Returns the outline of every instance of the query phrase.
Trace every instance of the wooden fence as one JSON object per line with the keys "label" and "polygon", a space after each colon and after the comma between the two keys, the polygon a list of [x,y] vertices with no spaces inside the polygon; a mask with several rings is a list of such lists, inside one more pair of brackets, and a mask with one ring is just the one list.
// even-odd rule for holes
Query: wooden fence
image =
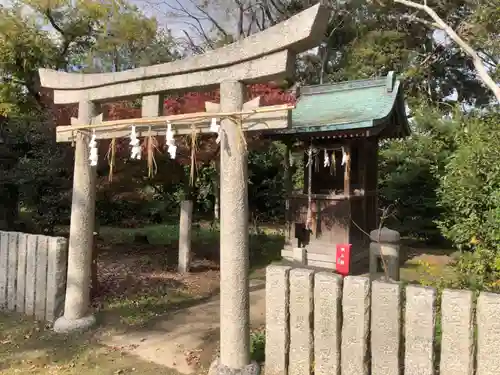
{"label": "wooden fence", "polygon": [[432,288],[410,285],[404,288],[398,283],[375,281],[371,283],[368,278],[355,276],[342,277],[331,273],[271,265],[266,272],[266,352],[265,375],[392,375],[496,375],[500,374],[500,295],[489,293],[481,293],[476,302],[472,291],[460,290],[444,290],[439,309],[436,298],[438,293]]}
{"label": "wooden fence", "polygon": [[53,321],[62,314],[66,284],[67,256],[67,239],[59,237],[52,237],[13,232],[0,232],[0,310],[17,311],[41,320]]}

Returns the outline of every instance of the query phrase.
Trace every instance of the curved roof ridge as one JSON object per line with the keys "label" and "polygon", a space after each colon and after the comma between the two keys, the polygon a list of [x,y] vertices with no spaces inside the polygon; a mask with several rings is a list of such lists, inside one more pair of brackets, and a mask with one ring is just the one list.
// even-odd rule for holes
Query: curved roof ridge
{"label": "curved roof ridge", "polygon": [[300,87],[300,95],[311,95],[335,91],[353,90],[366,88],[370,87],[385,86],[387,81],[387,76],[382,77],[363,79],[327,83]]}
{"label": "curved roof ridge", "polygon": [[[403,133],[407,134],[406,115],[399,107],[404,103],[402,82],[396,79],[394,72],[390,72],[387,76],[374,79],[369,79],[302,87],[301,92],[306,94],[299,96],[296,107],[292,112],[291,126],[279,133],[307,133],[341,131],[366,129],[395,126],[403,129]],[[397,116],[395,124],[392,116]]]}

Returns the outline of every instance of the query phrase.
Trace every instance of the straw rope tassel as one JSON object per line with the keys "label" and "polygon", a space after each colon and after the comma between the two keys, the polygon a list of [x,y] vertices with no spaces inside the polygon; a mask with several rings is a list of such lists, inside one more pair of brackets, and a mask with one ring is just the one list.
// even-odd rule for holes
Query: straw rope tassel
{"label": "straw rope tassel", "polygon": [[308,152],[308,207],[307,212],[306,227],[307,229],[311,229],[312,225],[312,174],[313,170],[312,166],[313,162],[313,149],[312,144],[311,142]]}
{"label": "straw rope tassel", "polygon": [[147,156],[148,172],[148,177],[151,178],[157,173],[157,166],[156,161],[154,155],[154,151],[155,147],[153,141],[152,130],[150,125],[148,132]]}
{"label": "straw rope tassel", "polygon": [[193,187],[194,185],[195,174],[196,162],[196,158],[197,138],[198,132],[197,132],[195,127],[193,126],[192,125],[191,142],[191,156],[190,177],[190,186]]}
{"label": "straw rope tassel", "polygon": [[247,150],[247,144],[245,135],[243,129],[243,120],[241,116],[239,116],[235,123],[237,127],[240,138],[238,144],[240,148],[239,151],[242,152],[246,152]]}
{"label": "straw rope tassel", "polygon": [[116,144],[116,138],[112,138],[107,155],[108,162],[109,168],[109,174],[108,179],[111,183],[113,179],[114,168],[115,164]]}

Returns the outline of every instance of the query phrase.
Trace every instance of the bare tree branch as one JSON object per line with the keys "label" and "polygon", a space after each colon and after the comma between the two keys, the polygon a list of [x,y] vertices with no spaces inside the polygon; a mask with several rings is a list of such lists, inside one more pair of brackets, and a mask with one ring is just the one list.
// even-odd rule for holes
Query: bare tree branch
{"label": "bare tree branch", "polygon": [[472,58],[473,64],[479,76],[484,83],[493,93],[500,104],[500,86],[496,84],[489,74],[481,58],[475,50],[466,42],[442,19],[439,16],[434,10],[427,5],[426,0],[424,0],[424,4],[417,3],[409,0],[394,0],[395,3],[399,3],[408,7],[424,11],[428,14],[439,27],[441,29]]}
{"label": "bare tree branch", "polygon": [[[280,7],[278,4],[275,0],[267,0],[266,3],[268,2],[273,6],[276,11],[282,15],[285,15],[286,13],[286,7],[278,0],[279,4],[280,2]],[[270,11],[269,7],[266,6],[266,8]]]}
{"label": "bare tree branch", "polygon": [[[191,22],[187,21],[182,22],[191,27],[204,41],[212,50],[214,47],[212,40],[205,29],[202,22],[203,18],[200,17],[194,14],[185,8],[180,2],[175,0],[179,7],[178,8],[170,4],[167,4],[169,8],[177,12],[179,12],[176,16],[185,18],[193,20],[195,24]],[[188,44],[191,46],[195,46],[193,39],[189,36],[187,32],[183,31],[184,35],[188,38]]]}
{"label": "bare tree branch", "polygon": [[[226,38],[229,37],[229,33],[225,30],[215,18],[211,16],[208,12],[198,5],[195,4],[192,0],[188,0],[189,2],[195,6],[197,10],[198,10],[205,15],[208,20],[212,23],[214,27],[222,33]],[[177,0],[175,1],[180,5],[179,1]],[[190,13],[186,11],[186,13],[188,13],[189,14]]]}
{"label": "bare tree branch", "polygon": [[247,27],[246,35],[244,36],[248,37],[252,32],[253,26],[254,25],[257,23],[257,11],[253,10],[251,13],[251,18]]}
{"label": "bare tree branch", "polygon": [[197,25],[190,23],[192,22],[184,21],[184,23],[192,28],[199,36],[203,38],[206,43],[211,49],[215,48],[212,40],[206,32],[203,26],[199,20],[196,21]]}
{"label": "bare tree branch", "polygon": [[244,26],[244,14],[245,12],[243,4],[239,0],[235,0],[235,1],[238,6],[239,11],[238,18],[238,24],[237,29],[238,35],[238,39],[244,38],[245,37]]}
{"label": "bare tree branch", "polygon": [[196,44],[195,44],[193,40],[187,31],[183,30],[183,32],[188,42],[190,49],[195,53],[203,53],[205,52],[203,48]]}
{"label": "bare tree branch", "polygon": [[261,18],[260,22],[259,19],[256,15],[255,23],[260,32],[261,31],[265,29],[265,14],[262,10],[261,14]]}
{"label": "bare tree branch", "polygon": [[[276,24],[277,23],[277,19],[274,17],[270,8],[264,4],[262,4],[261,7],[262,10],[265,15],[269,21],[271,25],[272,26]],[[264,20],[264,17],[263,18]]]}
{"label": "bare tree branch", "polygon": [[46,8],[44,13],[52,27],[60,34],[63,36],[67,35],[66,34],[64,30],[59,26],[53,17],[50,8]]}
{"label": "bare tree branch", "polygon": [[413,22],[415,21],[423,24],[431,28],[434,28],[441,29],[441,28],[437,23],[426,20],[419,17],[417,17],[413,14],[411,15],[402,15],[402,16],[403,19],[407,19],[408,21]]}

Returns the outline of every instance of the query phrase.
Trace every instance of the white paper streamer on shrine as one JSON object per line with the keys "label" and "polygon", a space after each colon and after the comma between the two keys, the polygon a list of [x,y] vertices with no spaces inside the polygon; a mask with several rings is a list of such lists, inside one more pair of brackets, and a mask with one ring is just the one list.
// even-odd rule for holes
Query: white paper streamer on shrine
{"label": "white paper streamer on shrine", "polygon": [[220,143],[220,125],[217,124],[217,122],[216,118],[212,118],[211,121],[210,127],[210,131],[211,131],[218,134],[218,136],[216,140],[216,143]]}
{"label": "white paper streamer on shrine", "polygon": [[346,163],[347,159],[347,153],[345,151],[344,147],[342,147],[342,160],[341,164],[342,166]]}
{"label": "white paper streamer on shrine", "polygon": [[130,145],[132,146],[131,153],[131,158],[133,159],[140,160],[141,158],[141,150],[140,141],[137,137],[136,129],[135,126],[132,126],[132,129],[130,137]]}
{"label": "white paper streamer on shrine", "polygon": [[177,147],[175,144],[174,134],[172,130],[172,126],[170,122],[167,122],[166,143],[168,147],[168,152],[170,156],[171,159],[175,159]]}
{"label": "white paper streamer on shrine", "polygon": [[324,166],[325,168],[330,166],[330,159],[328,153],[328,152],[325,148],[324,153]]}
{"label": "white paper streamer on shrine", "polygon": [[93,166],[97,166],[98,160],[98,152],[96,138],[95,130],[94,129],[91,139],[89,143],[90,153],[89,157],[90,165]]}

